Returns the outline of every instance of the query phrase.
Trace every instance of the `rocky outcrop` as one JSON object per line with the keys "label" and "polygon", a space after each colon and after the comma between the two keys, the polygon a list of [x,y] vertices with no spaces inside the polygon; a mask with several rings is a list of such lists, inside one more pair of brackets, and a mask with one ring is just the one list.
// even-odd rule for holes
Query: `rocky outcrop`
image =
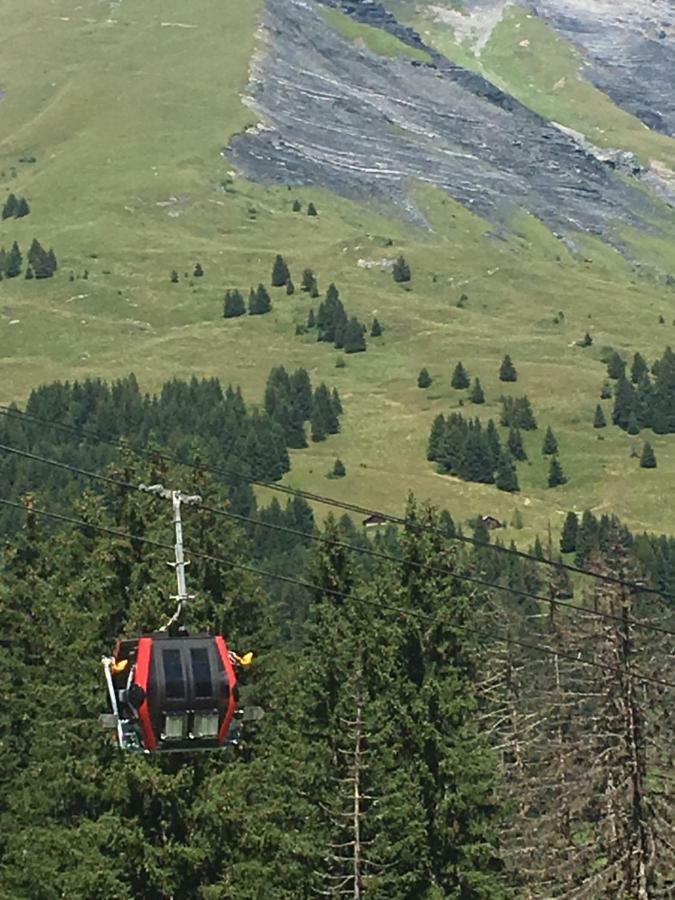
{"label": "rocky outcrop", "polygon": [[[343,196],[395,209],[415,222],[425,222],[410,193],[413,181],[434,185],[479,214],[499,223],[507,222],[515,208],[526,208],[561,235],[584,230],[610,238],[616,219],[643,227],[659,215],[646,193],[630,185],[573,139],[478,75],[454,65],[435,54],[433,66],[376,55],[345,40],[333,31],[310,0],[269,0],[263,18],[266,51],[259,57],[252,73],[249,100],[264,125],[234,139],[228,153],[235,165],[250,178],[267,183],[322,185]],[[395,23],[382,5],[371,0],[345,0],[334,5],[359,7],[358,18],[381,16],[386,29],[394,33]],[[407,43],[420,39],[407,33]]]}

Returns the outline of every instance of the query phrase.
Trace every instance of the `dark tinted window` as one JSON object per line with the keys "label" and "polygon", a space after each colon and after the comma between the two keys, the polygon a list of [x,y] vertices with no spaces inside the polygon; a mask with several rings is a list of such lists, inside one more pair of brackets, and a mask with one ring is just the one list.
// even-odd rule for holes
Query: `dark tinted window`
{"label": "dark tinted window", "polygon": [[200,698],[212,697],[212,690],[211,671],[209,659],[208,650],[204,648],[191,649],[191,655],[192,671],[195,697]]}
{"label": "dark tinted window", "polygon": [[163,649],[162,653],[166,694],[166,698],[181,698],[185,696],[185,692],[180,650],[174,649]]}

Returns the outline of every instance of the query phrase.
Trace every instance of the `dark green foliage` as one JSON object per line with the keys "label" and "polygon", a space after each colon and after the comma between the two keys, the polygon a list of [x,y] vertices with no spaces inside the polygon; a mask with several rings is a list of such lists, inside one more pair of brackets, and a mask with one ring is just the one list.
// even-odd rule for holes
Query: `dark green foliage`
{"label": "dark green foliage", "polygon": [[26,269],[26,271],[25,276],[26,280],[30,280],[34,279],[34,274],[31,266],[29,264]]}
{"label": "dark green foliage", "polygon": [[310,309],[308,314],[307,323],[307,328],[310,329],[314,328],[316,325],[316,319],[315,314],[313,309]]}
{"label": "dark green foliage", "polygon": [[57,266],[53,250],[45,251],[38,240],[34,238],[28,252],[28,260],[35,273],[35,278],[42,279],[52,277],[56,270]]}
{"label": "dark green foliage", "polygon": [[417,383],[418,387],[424,389],[428,387],[432,384],[432,379],[427,369],[422,367],[418,376]]}
{"label": "dark green foliage", "polygon": [[567,479],[564,474],[561,464],[557,456],[552,456],[550,463],[547,483],[549,488],[552,488],[566,483]]}
{"label": "dark green foliage", "polygon": [[176,270],[172,270],[170,277],[170,282],[175,284],[179,282],[179,278],[178,274]]}
{"label": "dark green foliage", "polygon": [[635,435],[639,434],[640,430],[636,414],[632,412],[629,417],[626,429],[627,433],[631,435]]}
{"label": "dark green foliage", "polygon": [[314,422],[314,415],[318,410],[318,413],[326,433],[331,434],[338,433],[340,429],[339,420],[339,412],[342,408],[339,398],[335,401],[325,383],[321,383],[315,390],[312,402],[312,422]]}
{"label": "dark green foliage", "polygon": [[615,391],[612,418],[613,423],[623,429],[626,430],[631,419],[634,415],[637,407],[637,400],[635,390],[631,383],[626,379],[625,375],[621,375],[618,379]]}
{"label": "dark green foliage", "polygon": [[308,204],[307,211],[307,215],[310,216],[317,216],[318,214],[317,210],[313,202],[309,202]]}
{"label": "dark green foliage", "polygon": [[204,277],[204,270],[200,262],[197,262],[194,267],[193,274],[194,277]]}
{"label": "dark green foliage", "polygon": [[3,206],[2,213],[2,219],[14,218],[17,214],[18,206],[18,201],[16,196],[14,193],[10,193],[7,198]]}
{"label": "dark green foliage", "polygon": [[500,423],[507,427],[514,426],[526,431],[537,429],[537,424],[531,406],[530,402],[526,395],[519,398],[505,397],[501,397],[502,409],[500,416]]}
{"label": "dark green foliage", "polygon": [[542,455],[552,455],[558,453],[558,442],[550,426],[548,426],[545,435],[542,447]]}
{"label": "dark green foliage", "polygon": [[483,389],[479,379],[476,377],[474,380],[473,386],[470,395],[470,399],[472,403],[479,404],[483,404],[485,401],[485,397]]}
{"label": "dark green foliage", "polygon": [[18,202],[18,203],[15,215],[16,218],[22,218],[26,216],[31,213],[30,207],[25,197],[21,197]]}
{"label": "dark green foliage", "polygon": [[293,200],[292,208],[293,212],[300,212],[302,209],[302,205],[298,199]]}
{"label": "dark green foliage", "polygon": [[579,527],[579,522],[577,514],[571,511],[567,515],[562,530],[560,542],[560,549],[562,553],[567,553],[574,552],[577,548],[577,535]]}
{"label": "dark green foliage", "polygon": [[440,461],[444,448],[446,429],[446,421],[444,415],[440,414],[436,416],[433,422],[429,438],[427,450],[427,460],[432,461]]}
{"label": "dark green foliage", "polygon": [[519,491],[519,486],[515,464],[513,459],[508,451],[504,450],[500,455],[497,464],[495,480],[496,487],[500,490],[510,492],[515,492]]}
{"label": "dark green foliage", "polygon": [[527,454],[524,447],[520,430],[514,426],[509,427],[509,433],[507,443],[508,449],[511,455],[515,460],[520,461],[527,460]]}
{"label": "dark green foliage", "polygon": [[252,287],[249,297],[249,315],[263,315],[272,309],[270,296],[263,284],[259,284],[258,288],[255,291]]}
{"label": "dark green foliage", "polygon": [[610,379],[616,380],[625,377],[626,364],[620,355],[614,350],[609,357],[607,363],[607,374]]}
{"label": "dark green foliage", "polygon": [[451,380],[451,385],[454,389],[463,390],[469,387],[470,383],[469,377],[460,360],[457,364],[453,372]]}
{"label": "dark green foliage", "polygon": [[653,448],[649,442],[645,442],[640,459],[640,467],[645,468],[656,468],[657,464],[656,457]]}
{"label": "dark green foliage", "polygon": [[345,353],[352,353],[361,352],[366,350],[366,343],[361,323],[354,317],[349,319],[346,327],[344,339],[344,347]]}
{"label": "dark green foliage", "polygon": [[317,285],[316,278],[313,271],[308,268],[303,270],[301,286],[301,291],[309,293],[313,296],[313,291]]}
{"label": "dark green foliage", "polygon": [[585,348],[590,347],[593,343],[593,339],[590,333],[586,332],[583,338],[577,342],[579,346]]}
{"label": "dark green foliage", "polygon": [[383,330],[376,316],[373,320],[370,331],[370,337],[378,337],[382,335]]}
{"label": "dark green foliage", "polygon": [[402,255],[399,255],[393,265],[392,272],[393,280],[397,283],[408,283],[411,279],[411,271],[408,264]]}
{"label": "dark green foliage", "polygon": [[503,382],[517,382],[517,371],[509,355],[507,354],[502,361],[499,372],[499,379]]}
{"label": "dark green foliage", "polygon": [[237,317],[246,314],[246,304],[244,299],[240,292],[236,290],[229,290],[225,293],[223,318]]}
{"label": "dark green foliage", "polygon": [[[6,257],[4,273],[7,278],[12,278],[16,277],[21,273],[23,260],[19,247],[16,241],[14,241],[11,248]],[[35,269],[36,274],[37,276],[37,269]]]}
{"label": "dark green foliage", "polygon": [[[288,389],[288,398],[292,405],[298,408],[302,416],[303,420],[308,420],[311,414],[313,399],[311,381],[307,372],[304,368],[300,368],[290,375],[287,383]],[[342,414],[341,404],[337,414]]]}
{"label": "dark green foliage", "polygon": [[333,387],[331,394],[331,398],[335,414],[338,416],[342,415],[343,411],[343,407],[341,401],[337,388]]}
{"label": "dark green foliage", "polygon": [[606,381],[603,385],[600,396],[601,399],[610,399],[612,396],[612,390],[611,385]]}
{"label": "dark green foliage", "polygon": [[640,353],[636,352],[634,355],[631,367],[631,380],[633,384],[637,384],[643,376],[648,375],[649,371],[648,365]]}
{"label": "dark green foliage", "polygon": [[[503,453],[495,424],[491,419],[484,429],[479,419],[467,420],[456,412],[446,418],[442,415],[437,416],[432,425],[427,451],[427,459],[438,462],[440,470],[455,475],[464,480],[490,484],[495,481],[495,470]],[[509,454],[507,459],[513,460]]]}
{"label": "dark green foliage", "polygon": [[327,429],[325,419],[322,410],[315,406],[312,412],[310,421],[311,433],[311,438],[313,442],[320,442],[325,440],[327,436]]}
{"label": "dark green foliage", "polygon": [[335,460],[332,472],[332,477],[344,477],[346,474],[346,470],[344,465],[339,458]]}
{"label": "dark green foliage", "polygon": [[594,428],[605,428],[607,423],[605,415],[601,405],[597,404],[594,416],[593,425]]}
{"label": "dark green foliage", "polygon": [[286,295],[291,296],[295,293],[295,289],[294,284],[292,280],[289,275],[286,284]]}
{"label": "dark green foliage", "polygon": [[271,283],[273,287],[278,287],[286,285],[290,277],[290,273],[286,263],[281,255],[277,254],[273,266],[271,278]]}

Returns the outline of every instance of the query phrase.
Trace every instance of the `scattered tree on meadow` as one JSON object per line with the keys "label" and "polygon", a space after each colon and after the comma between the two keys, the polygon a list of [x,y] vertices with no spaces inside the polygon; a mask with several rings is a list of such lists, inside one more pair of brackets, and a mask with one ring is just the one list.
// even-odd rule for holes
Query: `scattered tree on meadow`
{"label": "scattered tree on meadow", "polygon": [[302,209],[302,205],[298,199],[293,200],[292,208],[293,212],[300,212]]}
{"label": "scattered tree on meadow", "polygon": [[526,431],[537,429],[537,425],[528,396],[515,398],[501,396],[502,410],[500,416],[500,422],[503,426],[508,427],[514,426]]}
{"label": "scattered tree on meadow", "polygon": [[273,266],[271,278],[271,283],[273,287],[278,287],[286,285],[291,276],[287,265],[281,255],[277,254]]}
{"label": "scattered tree on meadow", "polygon": [[346,474],[346,470],[344,465],[339,458],[335,460],[332,472],[333,477],[344,477]]}
{"label": "scattered tree on meadow", "polygon": [[370,337],[378,337],[382,335],[382,327],[376,317],[374,317],[371,327],[370,332]]}
{"label": "scattered tree on meadow", "polygon": [[519,486],[515,464],[508,450],[503,450],[500,455],[497,463],[495,479],[496,487],[500,490],[508,492],[515,492],[519,491]]}
{"label": "scattered tree on meadow", "polygon": [[548,426],[545,435],[542,447],[542,455],[555,455],[558,451],[558,442],[550,426]]}
{"label": "scattered tree on meadow", "polygon": [[295,292],[295,288],[293,282],[289,274],[286,284],[286,296],[292,296]]}
{"label": "scattered tree on meadow", "polygon": [[517,382],[517,372],[509,354],[507,354],[502,361],[499,372],[499,379],[503,382]]}
{"label": "scattered tree on meadow", "polygon": [[15,218],[22,218],[26,216],[31,212],[30,207],[25,197],[21,197],[18,202],[15,214]]}
{"label": "scattered tree on meadow", "polygon": [[432,379],[427,369],[422,367],[418,376],[417,383],[418,387],[424,389],[428,387],[432,384]]}
{"label": "scattered tree on meadow", "polygon": [[485,397],[484,392],[482,386],[478,377],[475,377],[474,381],[470,395],[470,399],[472,403],[477,404],[483,404],[485,401]]}
{"label": "scattered tree on meadow", "polygon": [[366,350],[366,343],[362,326],[357,318],[353,317],[349,319],[346,327],[344,339],[344,349],[345,353],[352,353],[361,352]]}
{"label": "scattered tree on meadow", "polygon": [[193,274],[194,277],[204,277],[204,270],[200,262],[197,262],[194,267]]}
{"label": "scattered tree on meadow", "polygon": [[640,467],[645,468],[656,468],[657,464],[656,457],[653,448],[649,442],[645,442],[640,459]]}
{"label": "scattered tree on meadow", "polygon": [[633,384],[637,384],[643,376],[648,375],[649,371],[647,363],[640,353],[637,351],[634,355],[631,367],[631,380]]}
{"label": "scattered tree on meadow", "polygon": [[558,457],[555,454],[551,459],[548,476],[548,487],[551,488],[565,484],[567,481]]}
{"label": "scattered tree on meadow", "polygon": [[225,295],[223,317],[226,318],[242,316],[246,313],[246,305],[243,297],[239,291],[235,290],[228,290]]}
{"label": "scattered tree on meadow", "polygon": [[307,323],[307,328],[310,329],[314,328],[316,324],[316,320],[314,310],[310,309],[308,314]]}
{"label": "scattered tree on meadow", "polygon": [[608,381],[604,381],[603,385],[601,390],[600,399],[610,399],[612,396],[612,388]]}
{"label": "scattered tree on meadow", "polygon": [[601,428],[605,427],[607,423],[605,415],[601,405],[597,404],[594,416],[593,425],[594,428]]}
{"label": "scattered tree on meadow", "polygon": [[637,417],[635,411],[631,411],[626,428],[627,433],[633,436],[639,434],[640,428]]}
{"label": "scattered tree on meadow", "polygon": [[179,282],[179,278],[178,274],[176,270],[172,270],[170,277],[170,282],[175,284]]}
{"label": "scattered tree on meadow", "polygon": [[625,362],[617,351],[612,351],[607,361],[607,374],[610,379],[617,380],[625,377],[626,366]]}
{"label": "scattered tree on meadow", "polygon": [[507,444],[510,453],[514,460],[523,461],[527,460],[527,454],[524,447],[520,430],[515,426],[511,425],[509,429]]}
{"label": "scattered tree on meadow", "polygon": [[16,195],[14,193],[10,193],[7,198],[2,210],[2,219],[14,218],[16,216],[18,208],[18,203]]}
{"label": "scattered tree on meadow", "polygon": [[411,281],[411,271],[408,264],[402,255],[399,255],[395,261],[392,270],[393,280],[398,283],[403,283]]}
{"label": "scattered tree on meadow", "polygon": [[468,374],[461,361],[456,364],[451,380],[451,385],[454,389],[463,390],[469,387],[470,383]]}
{"label": "scattered tree on meadow", "polygon": [[263,284],[259,284],[257,289],[251,288],[249,299],[249,315],[261,315],[271,311],[271,302],[269,294]]}
{"label": "scattered tree on meadow", "polygon": [[21,252],[16,241],[14,241],[10,250],[7,254],[4,273],[9,278],[17,277],[21,273],[23,260]]}
{"label": "scattered tree on meadow", "polygon": [[577,534],[579,526],[579,522],[577,514],[571,511],[567,514],[562,531],[560,541],[560,549],[562,553],[568,553],[576,551],[577,538]]}
{"label": "scattered tree on meadow", "polygon": [[310,216],[317,216],[318,214],[317,210],[313,202],[309,202],[308,204],[307,211],[307,215]]}
{"label": "scattered tree on meadow", "polygon": [[27,280],[33,280],[35,276],[32,268],[29,264],[26,269],[25,278]]}

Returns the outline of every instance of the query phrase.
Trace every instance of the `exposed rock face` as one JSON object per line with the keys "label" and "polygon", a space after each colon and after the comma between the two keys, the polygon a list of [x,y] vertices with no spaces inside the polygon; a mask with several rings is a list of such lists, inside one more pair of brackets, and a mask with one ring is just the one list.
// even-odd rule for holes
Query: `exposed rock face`
{"label": "exposed rock face", "polygon": [[[610,238],[611,226],[618,219],[637,225],[657,213],[643,192],[626,183],[572,138],[479,76],[450,63],[431,50],[435,66],[380,57],[343,40],[331,29],[310,0],[269,0],[263,19],[267,50],[256,63],[249,96],[264,125],[234,139],[229,154],[238,168],[255,181],[322,185],[346,197],[396,208],[413,221],[424,222],[409,193],[412,179],[440,187],[461,203],[496,222],[505,221],[516,206],[526,208],[559,233],[570,234],[580,228]],[[416,46],[424,46],[418,36],[397,24],[382,6],[372,0],[331,1],[331,5],[352,6],[356,17],[381,25]]]}

